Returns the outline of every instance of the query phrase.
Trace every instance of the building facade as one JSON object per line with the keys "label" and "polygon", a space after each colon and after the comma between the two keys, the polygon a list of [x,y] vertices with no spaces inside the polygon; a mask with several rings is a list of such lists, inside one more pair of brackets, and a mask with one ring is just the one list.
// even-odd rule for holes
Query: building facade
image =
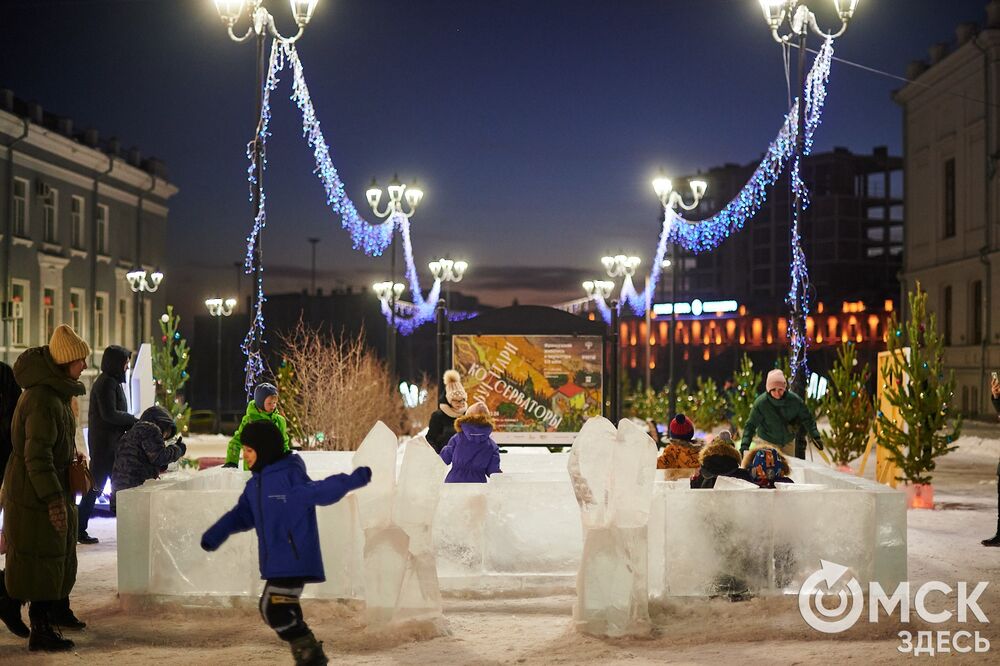
{"label": "building facade", "polygon": [[19,100],[10,91],[0,90],[0,295],[4,315],[0,329],[0,358],[10,364],[28,347],[46,344],[54,328],[63,323],[72,326],[94,349],[84,380],[91,380],[99,370],[103,349],[113,343],[136,349],[137,337],[146,342],[164,305],[163,290],[141,297],[133,292],[125,275],[138,266],[150,272],[165,265],[168,201],[179,190],[166,179],[163,165],[156,159],[142,159],[136,148],[123,152],[117,138],[101,142],[96,129],[75,133],[72,120],[45,112],[40,105]]}
{"label": "building facade", "polygon": [[998,105],[1000,101],[1000,3],[996,0],[988,4],[986,25],[962,24],[956,29],[954,44],[939,43],[931,47],[928,61],[912,62],[907,77],[912,81],[894,95],[902,109],[906,184],[907,227],[904,278],[910,290],[919,283],[928,295],[928,307],[935,315],[945,343],[945,365],[955,372],[957,382],[955,405],[968,415],[992,413],[989,403],[989,373],[1000,366],[1000,331],[996,330],[1000,314],[998,264],[1000,257],[1000,205],[996,175],[998,147]]}

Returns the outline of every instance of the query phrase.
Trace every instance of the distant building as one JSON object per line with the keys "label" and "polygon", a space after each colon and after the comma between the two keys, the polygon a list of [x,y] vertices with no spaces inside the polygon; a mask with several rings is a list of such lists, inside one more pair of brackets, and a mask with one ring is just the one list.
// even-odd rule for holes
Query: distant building
{"label": "distant building", "polygon": [[[3,321],[0,331],[0,350],[9,364],[27,347],[47,344],[52,331],[62,322],[71,325],[90,345],[94,352],[84,378],[92,378],[98,372],[103,349],[111,343],[136,348],[135,318],[139,303],[124,275],[137,266],[150,272],[166,263],[167,203],[179,191],[166,177],[164,165],[154,158],[142,159],[137,147],[123,151],[117,138],[101,141],[96,130],[75,131],[72,120],[45,112],[40,105],[16,98],[11,91],[0,89],[0,221]],[[144,297],[141,339],[149,339],[153,317],[164,310],[163,290]]]}
{"label": "distant building", "polygon": [[957,26],[955,45],[940,43],[930,47],[930,60],[911,63],[907,77],[913,81],[896,92],[895,101],[902,107],[906,188],[907,226],[904,279],[911,290],[919,282],[928,295],[928,306],[935,314],[946,345],[945,364],[957,375],[956,406],[969,415],[993,413],[988,401],[989,372],[1000,368],[1000,290],[1000,199],[996,176],[999,126],[996,113],[1000,100],[1000,3],[996,0],[988,4],[985,28],[969,23]]}

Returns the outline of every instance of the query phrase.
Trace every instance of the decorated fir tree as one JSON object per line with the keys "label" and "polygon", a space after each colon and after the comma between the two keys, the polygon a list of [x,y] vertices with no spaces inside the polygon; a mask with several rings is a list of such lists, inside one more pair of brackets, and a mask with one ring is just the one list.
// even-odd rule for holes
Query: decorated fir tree
{"label": "decorated fir tree", "polygon": [[635,417],[645,420],[650,419],[656,422],[664,423],[669,421],[669,387],[665,387],[657,392],[650,390],[639,390],[629,396],[632,412]]}
{"label": "decorated fir tree", "polygon": [[698,378],[696,382],[696,390],[693,396],[692,407],[690,411],[690,416],[696,426],[707,432],[725,419],[727,406],[725,397],[720,391],[714,379],[706,379]]}
{"label": "decorated fir tree", "polygon": [[954,443],[961,430],[961,415],[953,411],[950,405],[955,385],[954,372],[944,370],[942,338],[937,329],[936,316],[927,312],[927,296],[918,283],[916,292],[909,295],[910,319],[905,325],[897,321],[894,314],[890,327],[887,344],[891,356],[882,373],[884,397],[897,412],[900,423],[879,411],[877,419],[880,444],[888,450],[901,475],[899,479],[914,484],[930,484],[937,458],[957,448]]}
{"label": "decorated fir tree", "polygon": [[281,398],[279,410],[286,419],[289,438],[300,445],[308,445],[308,439],[302,425],[302,419],[299,413],[301,386],[296,376],[293,365],[283,358],[275,378],[276,387]]}
{"label": "decorated fir tree", "polygon": [[866,387],[870,372],[867,364],[858,366],[855,344],[847,341],[838,350],[837,360],[830,373],[828,389],[821,401],[821,411],[829,418],[830,432],[821,434],[824,448],[836,465],[846,465],[861,455],[866,447],[874,416],[873,400]]}
{"label": "decorated fir tree", "polygon": [[168,305],[166,314],[160,318],[161,337],[159,343],[152,344],[152,370],[155,383],[156,403],[166,409],[174,419],[177,425],[178,432],[186,432],[190,408],[184,401],[181,391],[189,376],[186,369],[189,361],[189,351],[187,343],[178,330],[180,318],[174,314],[172,306]]}
{"label": "decorated fir tree", "polygon": [[745,353],[741,359],[739,371],[733,377],[733,390],[729,397],[730,404],[732,436],[736,437],[749,418],[753,403],[757,398],[763,382],[763,375],[754,371],[752,359]]}

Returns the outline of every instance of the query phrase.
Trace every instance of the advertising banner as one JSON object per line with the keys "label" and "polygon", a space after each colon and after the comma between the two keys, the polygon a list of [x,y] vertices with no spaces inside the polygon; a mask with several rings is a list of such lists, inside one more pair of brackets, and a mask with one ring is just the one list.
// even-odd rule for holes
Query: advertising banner
{"label": "advertising banner", "polygon": [[454,335],[452,339],[453,366],[461,375],[471,403],[481,400],[490,408],[497,425],[494,438],[498,443],[540,443],[569,444],[587,418],[601,414],[603,402],[602,372],[604,365],[602,337],[596,336]]}

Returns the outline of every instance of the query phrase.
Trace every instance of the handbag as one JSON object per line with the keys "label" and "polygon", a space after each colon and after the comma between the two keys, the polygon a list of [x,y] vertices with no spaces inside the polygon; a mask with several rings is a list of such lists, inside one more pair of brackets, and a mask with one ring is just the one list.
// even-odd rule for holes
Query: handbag
{"label": "handbag", "polygon": [[68,480],[70,493],[74,496],[78,494],[82,496],[90,492],[94,486],[94,481],[87,464],[83,460],[76,459],[69,466]]}

